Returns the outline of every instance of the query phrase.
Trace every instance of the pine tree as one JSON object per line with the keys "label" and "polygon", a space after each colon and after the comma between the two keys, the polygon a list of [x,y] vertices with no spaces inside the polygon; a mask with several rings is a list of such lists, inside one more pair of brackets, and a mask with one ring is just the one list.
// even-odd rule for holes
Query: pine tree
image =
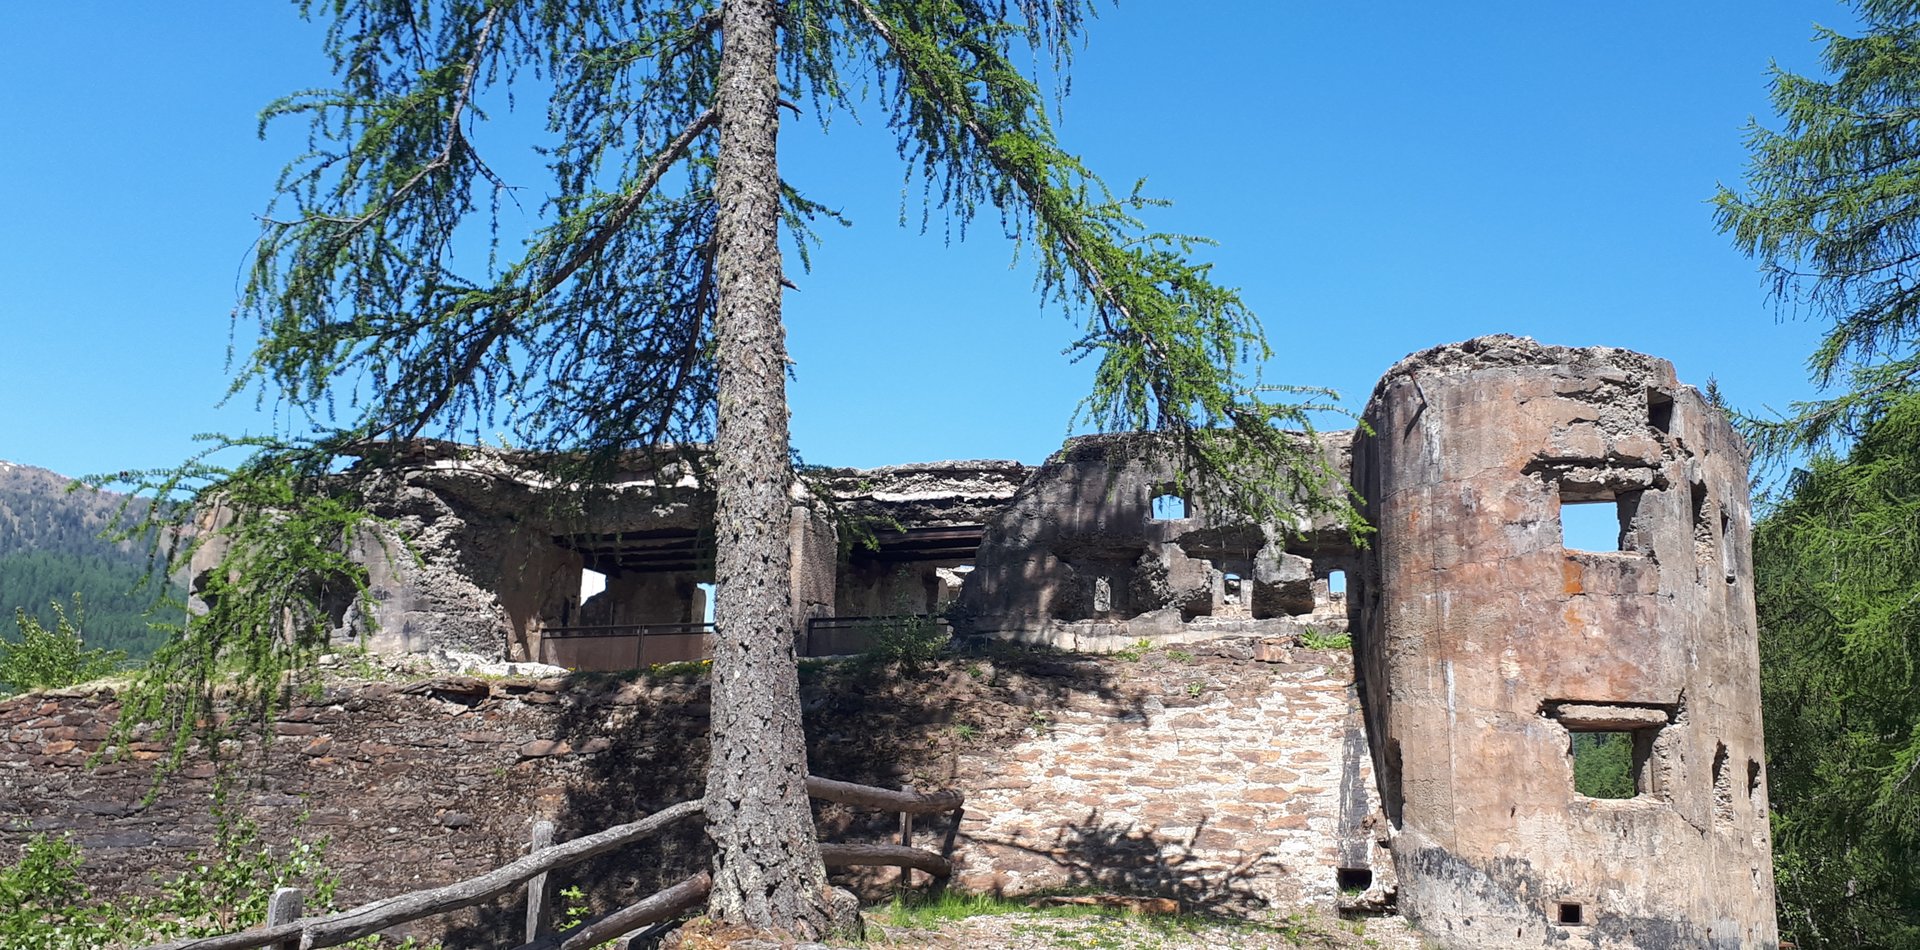
{"label": "pine tree", "polygon": [[[1091,8],[1077,0],[426,0],[343,0],[301,7],[332,19],[328,43],[340,88],[299,93],[270,106],[262,120],[305,119],[311,148],[286,168],[242,300],[263,334],[238,386],[258,380],[334,429],[291,457],[301,473],[325,471],[324,458],[369,441],[484,427],[512,433],[516,445],[559,452],[589,476],[626,451],[713,440],[718,592],[708,810],[716,851],[711,913],[756,928],[812,935],[828,928],[825,874],[814,847],[787,598],[791,468],[785,399],[782,228],[804,247],[823,208],[779,175],[776,141],[783,109],[844,113],[865,105],[854,89],[871,82],[901,149],[934,203],[963,227],[985,212],[1032,252],[1042,293],[1084,322],[1072,355],[1098,362],[1083,418],[1098,429],[1154,429],[1194,494],[1251,519],[1293,523],[1299,505],[1346,510],[1344,484],[1290,428],[1307,428],[1306,407],[1257,382],[1253,369],[1267,353],[1254,315],[1190,256],[1197,240],[1146,230],[1138,215],[1157,203],[1137,193],[1115,194],[1056,142],[1040,86],[1018,64],[1063,66]],[[512,257],[494,212],[509,193],[480,143],[494,141],[485,117],[524,96],[545,98],[551,182],[538,228]],[[476,271],[454,255],[491,234],[493,255]],[[200,496],[233,498],[216,477]],[[274,469],[271,448],[251,469]]]}

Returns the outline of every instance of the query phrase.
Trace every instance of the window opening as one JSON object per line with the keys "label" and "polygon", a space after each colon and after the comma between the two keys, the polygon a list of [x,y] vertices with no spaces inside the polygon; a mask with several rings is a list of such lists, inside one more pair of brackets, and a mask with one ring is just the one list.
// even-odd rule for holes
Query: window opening
{"label": "window opening", "polygon": [[1729,584],[1736,584],[1736,574],[1734,560],[1734,550],[1730,535],[1732,529],[1730,514],[1723,507],[1720,513],[1721,529],[1721,564],[1725,582]]}
{"label": "window opening", "polygon": [[1188,517],[1186,500],[1177,494],[1166,493],[1154,497],[1151,501],[1151,516],[1153,520],[1161,521],[1168,520],[1181,520]]}
{"label": "window opening", "polygon": [[1585,924],[1583,906],[1576,902],[1560,902],[1557,906],[1557,917],[1560,924],[1570,926],[1580,926]]}
{"label": "window opening", "polygon": [[1730,825],[1734,820],[1732,781],[1728,767],[1728,751],[1724,743],[1716,742],[1716,750],[1712,765],[1713,793],[1713,811],[1716,822],[1723,825]]}
{"label": "window opening", "polygon": [[1709,570],[1716,560],[1716,547],[1709,519],[1709,504],[1708,491],[1704,482],[1696,481],[1690,484],[1690,500],[1696,563],[1702,571]]}
{"label": "window opening", "polygon": [[1326,576],[1329,594],[1344,594],[1347,589],[1346,574],[1344,570],[1333,570]]}
{"label": "window opening", "polygon": [[710,582],[698,582],[695,587],[700,591],[702,601],[701,622],[705,624],[713,624],[715,620],[715,611],[717,584]]}
{"label": "window opening", "polygon": [[590,569],[583,569],[581,573],[579,596],[579,602],[584,603],[595,595],[605,591],[607,584],[607,577],[604,573]]}
{"label": "window opening", "polygon": [[1748,759],[1747,766],[1748,796],[1755,815],[1766,816],[1766,803],[1761,787],[1761,766],[1756,760]]}
{"label": "window opening", "polygon": [[1574,785],[1576,793],[1590,798],[1613,799],[1633,798],[1638,792],[1636,777],[1634,735],[1630,732],[1572,732],[1570,750],[1573,760]]}
{"label": "window opening", "polygon": [[1227,603],[1239,603],[1242,598],[1242,579],[1240,575],[1235,573],[1226,573],[1223,577],[1223,592]]}
{"label": "window opening", "polygon": [[1339,889],[1342,893],[1351,894],[1364,892],[1370,888],[1373,880],[1373,873],[1369,868],[1339,867],[1336,871],[1336,882]]}
{"label": "window opening", "polygon": [[1673,410],[1673,398],[1667,394],[1656,390],[1648,390],[1648,413],[1650,426],[1661,433],[1670,433]]}
{"label": "window opening", "polygon": [[1624,550],[1622,543],[1623,533],[1620,503],[1615,498],[1590,501],[1563,501],[1561,508],[1561,522],[1564,549],[1593,552],[1611,552]]}

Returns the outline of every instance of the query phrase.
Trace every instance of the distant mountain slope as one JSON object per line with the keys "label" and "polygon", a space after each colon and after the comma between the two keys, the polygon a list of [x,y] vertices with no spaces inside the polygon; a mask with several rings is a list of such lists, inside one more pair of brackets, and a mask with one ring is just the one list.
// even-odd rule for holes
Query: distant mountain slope
{"label": "distant mountain slope", "polygon": [[135,590],[148,570],[146,549],[130,542],[110,543],[99,538],[127,496],[84,489],[67,491],[71,478],[43,469],[0,460],[0,612],[0,635],[16,636],[12,619],[16,607],[52,622],[51,601],[66,603],[78,592],[86,605],[83,635],[89,646],[124,650],[136,657],[148,656],[163,638],[149,629],[148,611],[162,591],[157,583]]}

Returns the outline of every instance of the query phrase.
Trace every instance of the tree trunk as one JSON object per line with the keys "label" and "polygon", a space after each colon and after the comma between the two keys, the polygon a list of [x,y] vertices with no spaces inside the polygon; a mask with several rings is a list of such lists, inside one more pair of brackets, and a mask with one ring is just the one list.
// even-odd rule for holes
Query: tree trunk
{"label": "tree trunk", "polygon": [[829,897],[805,784],[807,775],[790,604],[789,524],[791,515],[784,335],[780,317],[779,179],[776,158],[778,107],[776,8],[774,0],[725,0],[722,11],[722,59],[718,93],[719,141],[715,184],[716,228],[718,403],[716,457],[716,630],[712,672],[711,752],[706,805],[715,853],[709,911],[716,919],[757,929],[818,937],[829,928]]}

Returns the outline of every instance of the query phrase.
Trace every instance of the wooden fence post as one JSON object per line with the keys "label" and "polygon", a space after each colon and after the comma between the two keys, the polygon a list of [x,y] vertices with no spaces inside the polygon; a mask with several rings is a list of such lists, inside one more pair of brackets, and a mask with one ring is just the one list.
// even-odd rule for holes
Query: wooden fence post
{"label": "wooden fence post", "polygon": [[[952,811],[952,820],[940,850],[941,856],[951,861],[956,848],[958,835],[964,820],[964,806],[956,808]],[[935,877],[932,883],[932,891],[936,894],[946,889],[951,877]]]}
{"label": "wooden fence post", "polygon": [[[292,923],[303,915],[303,894],[300,889],[292,887],[283,887],[275,890],[269,900],[265,925],[269,928]],[[278,944],[273,950],[298,950],[301,940],[297,935]]]}
{"label": "wooden fence post", "polygon": [[[548,873],[543,871],[528,881],[525,926],[525,941],[531,943],[550,931],[551,917],[549,903]],[[555,829],[553,822],[543,819],[535,822],[532,832],[530,855],[552,845]]]}
{"label": "wooden fence post", "polygon": [[[900,846],[912,848],[913,814],[903,810],[900,814]],[[902,886],[911,887],[913,883],[913,870],[908,867],[901,867],[900,882]],[[910,795],[916,794],[914,787],[910,785],[902,785],[902,791]]]}

